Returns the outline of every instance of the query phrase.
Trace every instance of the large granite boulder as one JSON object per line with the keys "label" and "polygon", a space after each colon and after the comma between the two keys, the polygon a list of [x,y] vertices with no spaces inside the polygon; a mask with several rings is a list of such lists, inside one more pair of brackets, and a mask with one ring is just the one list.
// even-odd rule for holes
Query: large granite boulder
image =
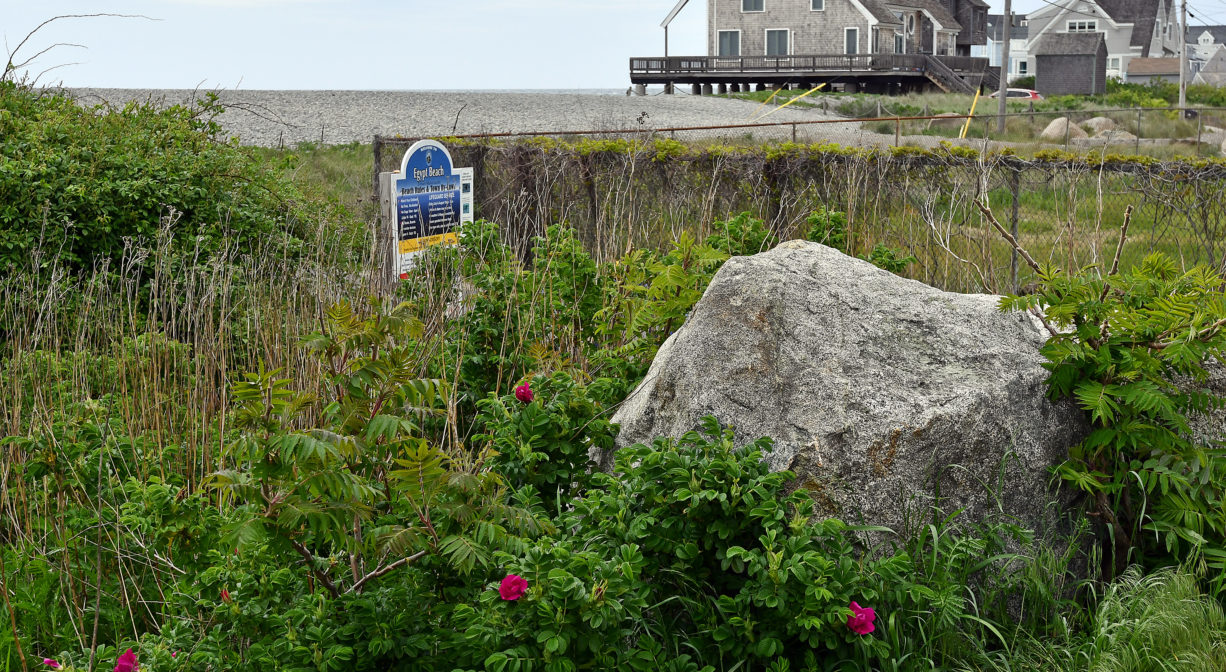
{"label": "large granite boulder", "polygon": [[[903,530],[909,512],[926,512],[933,502],[949,513],[964,507],[971,520],[1001,509],[1033,529],[1051,531],[1059,518],[1049,472],[1088,431],[1082,412],[1070,403],[1047,401],[1040,349],[1047,337],[1040,321],[1026,314],[998,312],[996,296],[952,294],[889,273],[818,243],[790,241],[770,251],[726,261],[683,326],[664,343],[645,378],[612,420],[621,424],[618,446],[685,433],[709,414],[734,427],[741,441],[769,435],[776,443],[768,462],[774,470],[793,469],[797,486],[813,491],[821,514]],[[596,456],[605,468],[611,467],[612,453]]]}
{"label": "large granite boulder", "polygon": [[1065,138],[1072,140],[1089,137],[1087,133],[1075,124],[1071,123],[1069,119],[1065,117],[1061,117],[1051,121],[1039,135],[1040,140],[1052,142],[1064,142]]}

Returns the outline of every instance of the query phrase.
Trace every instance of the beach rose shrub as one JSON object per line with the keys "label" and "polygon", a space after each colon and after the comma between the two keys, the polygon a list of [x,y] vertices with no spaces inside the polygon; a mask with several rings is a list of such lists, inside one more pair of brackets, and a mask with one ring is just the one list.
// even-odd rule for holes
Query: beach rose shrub
{"label": "beach rose shrub", "polygon": [[[584,385],[564,372],[555,372],[548,376],[537,376],[530,381],[536,391],[534,403],[523,404],[517,387],[514,402],[509,395],[499,397],[492,394],[478,403],[477,424],[485,429],[475,437],[476,444],[487,446],[495,452],[489,464],[513,487],[531,486],[538,491],[547,510],[555,515],[560,505],[585,492],[590,481],[589,451],[594,448],[605,449],[612,447],[618,427],[607,420],[608,409],[616,400],[607,381],[600,379]],[[530,383],[526,382],[520,388],[527,388]]]}

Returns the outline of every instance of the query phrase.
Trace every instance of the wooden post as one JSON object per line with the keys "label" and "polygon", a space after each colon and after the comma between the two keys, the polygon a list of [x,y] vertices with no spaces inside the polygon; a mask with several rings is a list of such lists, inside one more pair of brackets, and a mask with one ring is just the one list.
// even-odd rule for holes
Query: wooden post
{"label": "wooden post", "polygon": [[797,127],[796,123],[791,123],[791,129],[792,141],[794,144],[797,140]]}
{"label": "wooden post", "polygon": [[373,190],[376,201],[380,198],[380,185],[381,157],[383,140],[380,135],[375,135],[372,140],[373,156]]}
{"label": "wooden post", "polygon": [[895,147],[900,146],[900,134],[901,122],[900,118],[896,116],[895,120],[896,124],[895,143]]}
{"label": "wooden post", "polygon": [[1142,107],[1137,107],[1137,117],[1136,136],[1134,153],[1139,155],[1139,144],[1142,133]]}
{"label": "wooden post", "polygon": [[[1020,182],[1020,168],[1014,166],[1010,172],[1010,187],[1012,198],[1011,225],[1011,234],[1016,242],[1019,234],[1018,225]],[[1011,272],[1012,290],[1015,295],[1019,292],[1018,267],[1018,252],[1015,246],[1011,252]]]}
{"label": "wooden post", "polygon": [[[1199,158],[1201,151],[1202,125],[1203,119],[1203,115],[1199,114],[1197,115],[1198,123],[1196,149],[1196,154]],[[1181,113],[1186,114],[1186,110],[1182,110]]]}

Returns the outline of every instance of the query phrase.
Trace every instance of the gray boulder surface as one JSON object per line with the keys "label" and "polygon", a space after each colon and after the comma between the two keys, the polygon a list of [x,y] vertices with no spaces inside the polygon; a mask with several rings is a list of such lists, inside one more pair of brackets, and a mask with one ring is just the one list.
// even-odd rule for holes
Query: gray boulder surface
{"label": "gray boulder surface", "polygon": [[1039,139],[1044,141],[1063,142],[1066,137],[1070,140],[1089,137],[1087,133],[1076,125],[1071,123],[1069,119],[1065,117],[1061,117],[1051,121],[1039,135]]}
{"label": "gray boulder surface", "polygon": [[1098,116],[1087,120],[1082,123],[1082,127],[1086,129],[1089,133],[1096,135],[1106,131],[1114,130],[1116,127],[1115,121],[1108,117]]}
{"label": "gray boulder surface", "polygon": [[[933,502],[949,513],[966,506],[963,520],[977,520],[998,509],[1039,532],[1055,530],[1060,516],[1049,472],[1089,430],[1081,411],[1069,402],[1048,402],[1040,348],[1048,337],[1040,322],[1028,314],[999,312],[996,296],[947,293],[888,272],[820,244],[791,240],[768,252],[726,261],[683,326],[664,343],[644,380],[612,419],[621,425],[618,448],[660,436],[681,436],[708,414],[735,428],[739,442],[772,436],[775,450],[766,458],[773,470],[794,470],[797,486],[813,492],[820,514],[903,530],[911,512],[926,513]],[[612,466],[613,451],[595,456],[606,470]]]}

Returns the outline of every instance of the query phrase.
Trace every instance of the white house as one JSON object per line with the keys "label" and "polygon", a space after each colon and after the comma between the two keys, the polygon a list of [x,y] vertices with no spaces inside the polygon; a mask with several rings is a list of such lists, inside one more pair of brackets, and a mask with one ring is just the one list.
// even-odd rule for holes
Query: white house
{"label": "white house", "polygon": [[[1008,80],[1033,74],[1033,63],[1028,52],[1029,43],[1028,34],[1029,29],[1027,15],[1014,13],[1010,33]],[[999,67],[1001,56],[1001,41],[1003,37],[1003,15],[989,14],[987,20],[986,44],[973,46],[971,50],[971,56],[988,58],[990,67]]]}
{"label": "white house", "polygon": [[1034,56],[1035,46],[1044,35],[1066,33],[1103,33],[1107,48],[1107,77],[1122,78],[1128,71],[1128,62],[1133,58],[1151,58],[1174,57],[1178,52],[1180,39],[1176,3],[1172,0],[1050,0],[1047,4],[1027,15],[1030,57]]}

